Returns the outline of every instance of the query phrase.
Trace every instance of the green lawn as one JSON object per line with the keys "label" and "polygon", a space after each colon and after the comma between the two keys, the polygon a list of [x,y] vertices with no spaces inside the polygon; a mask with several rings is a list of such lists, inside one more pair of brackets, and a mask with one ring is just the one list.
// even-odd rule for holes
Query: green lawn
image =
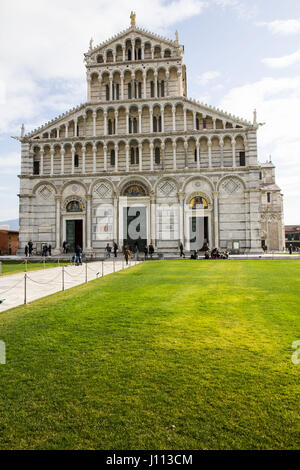
{"label": "green lawn", "polygon": [[[25,263],[9,262],[5,261],[7,262],[2,262],[2,275],[17,274],[15,273],[25,272]],[[27,271],[37,270],[44,269],[44,262],[28,261],[27,266]],[[61,263],[46,261],[45,266],[46,270],[48,268],[52,268],[69,264],[71,263],[63,262],[59,262]]]}
{"label": "green lawn", "polygon": [[300,286],[300,261],[160,261],[145,263],[23,307],[0,314],[0,339],[7,343],[7,365],[0,365],[0,449],[291,449],[300,448],[299,421],[299,384],[300,366],[291,362],[293,340],[300,340],[299,298]]}

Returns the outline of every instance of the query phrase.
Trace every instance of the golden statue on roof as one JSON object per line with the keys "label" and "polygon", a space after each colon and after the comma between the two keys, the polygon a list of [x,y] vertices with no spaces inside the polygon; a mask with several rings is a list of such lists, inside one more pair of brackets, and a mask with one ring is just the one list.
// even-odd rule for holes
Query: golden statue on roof
{"label": "golden statue on roof", "polygon": [[135,28],[136,24],[136,16],[135,12],[131,11],[130,19],[131,21],[131,26],[134,26]]}

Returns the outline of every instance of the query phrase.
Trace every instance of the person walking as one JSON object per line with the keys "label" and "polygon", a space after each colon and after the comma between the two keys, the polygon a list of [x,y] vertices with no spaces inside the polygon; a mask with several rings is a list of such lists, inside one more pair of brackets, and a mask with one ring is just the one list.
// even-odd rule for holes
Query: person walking
{"label": "person walking", "polygon": [[293,252],[293,248],[291,243],[289,246],[289,253],[291,256]]}
{"label": "person walking", "polygon": [[47,246],[45,243],[42,248],[42,256],[45,257],[47,256]]}
{"label": "person walking", "polygon": [[115,241],[113,244],[114,253],[114,257],[117,258],[118,246],[118,245]]}
{"label": "person walking", "polygon": [[50,245],[49,243],[48,250],[49,255],[51,258],[52,248],[51,243]]}
{"label": "person walking", "polygon": [[126,261],[126,265],[128,265],[128,261],[131,255],[131,253],[128,246],[126,246],[124,252],[124,257]]}
{"label": "person walking", "polygon": [[29,249],[27,244],[25,247],[25,257],[27,258],[28,257]]}
{"label": "person walking", "polygon": [[145,260],[149,259],[148,258],[148,251],[149,253],[148,247],[149,246],[145,245],[144,250]]}
{"label": "person walking", "polygon": [[109,258],[111,257],[111,248],[109,244],[109,242],[106,247],[106,257]]}
{"label": "person walking", "polygon": [[63,245],[63,253],[66,254],[67,252],[66,245],[67,247],[67,243],[68,242],[64,241],[62,247]]}
{"label": "person walking", "polygon": [[75,250],[75,254],[76,256],[75,261],[77,266],[82,265],[82,250],[80,246],[78,245],[77,245]]}
{"label": "person walking", "polygon": [[152,243],[150,243],[149,247],[149,251],[150,259],[152,260],[153,255],[155,250],[154,251],[154,247]]}
{"label": "person walking", "polygon": [[28,248],[29,256],[31,256],[33,251],[33,244],[31,240],[28,242]]}
{"label": "person walking", "polygon": [[185,259],[184,247],[182,242],[180,242],[180,258],[184,257]]}

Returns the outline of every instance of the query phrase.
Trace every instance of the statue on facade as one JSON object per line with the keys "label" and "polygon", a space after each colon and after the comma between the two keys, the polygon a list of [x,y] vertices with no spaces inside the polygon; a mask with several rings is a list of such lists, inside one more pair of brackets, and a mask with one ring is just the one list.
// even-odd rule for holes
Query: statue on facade
{"label": "statue on facade", "polygon": [[89,44],[89,50],[92,51],[93,49],[93,38],[91,38]]}
{"label": "statue on facade", "polygon": [[135,28],[136,24],[136,15],[132,10],[130,17],[131,22],[131,26],[134,26]]}

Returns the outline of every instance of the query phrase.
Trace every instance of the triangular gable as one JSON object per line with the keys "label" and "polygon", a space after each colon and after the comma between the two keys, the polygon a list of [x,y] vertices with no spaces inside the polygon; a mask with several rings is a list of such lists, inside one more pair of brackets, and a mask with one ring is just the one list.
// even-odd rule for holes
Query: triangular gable
{"label": "triangular gable", "polygon": [[134,27],[132,26],[123,31],[104,42],[89,50],[84,56],[90,56],[100,51],[104,48],[106,48],[111,44],[125,37],[129,34],[133,32],[138,34],[149,39],[156,40],[174,48],[178,48],[180,46],[177,41],[173,41],[162,36],[153,33],[141,28]]}

